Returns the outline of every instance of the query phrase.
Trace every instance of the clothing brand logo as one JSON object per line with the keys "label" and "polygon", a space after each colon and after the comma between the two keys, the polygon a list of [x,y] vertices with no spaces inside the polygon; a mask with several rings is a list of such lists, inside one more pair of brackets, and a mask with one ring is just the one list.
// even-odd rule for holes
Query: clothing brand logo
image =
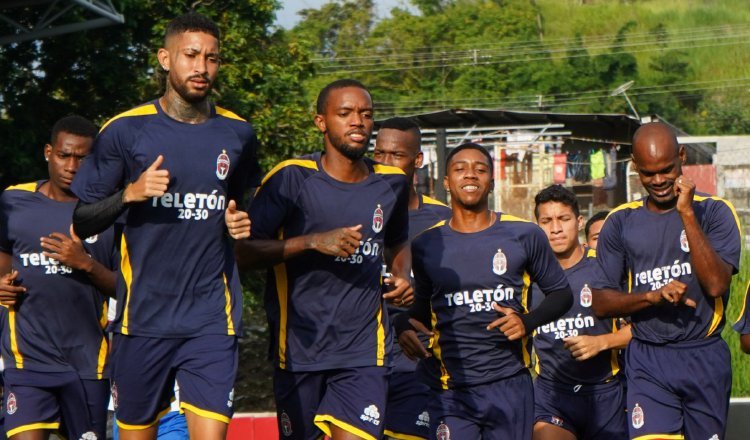
{"label": "clothing brand logo", "polygon": [[495,274],[499,275],[503,275],[507,270],[507,259],[505,255],[500,248],[494,256],[492,263],[492,270]]}
{"label": "clothing brand logo", "polygon": [[375,426],[379,426],[380,422],[380,416],[378,408],[373,403],[364,409],[363,413],[360,417],[361,420],[367,422],[374,424]]}
{"label": "clothing brand logo", "polygon": [[687,253],[690,252],[689,244],[687,238],[684,228],[681,232],[680,237],[680,246],[683,251]]}
{"label": "clothing brand logo", "polygon": [[85,242],[91,244],[93,244],[97,242],[98,238],[98,234],[96,234],[94,235],[89,237],[85,239]]}
{"label": "clothing brand logo", "polygon": [[15,395],[12,392],[8,394],[7,400],[6,411],[8,415],[13,415],[17,410],[18,409]]}
{"label": "clothing brand logo", "polygon": [[228,175],[230,166],[230,157],[226,154],[226,150],[222,150],[222,153],[217,157],[216,168],[216,175],[219,180],[225,180]]}
{"label": "clothing brand logo", "polygon": [[582,307],[590,307],[592,304],[592,292],[590,288],[589,288],[587,284],[586,283],[580,292],[580,303]]}
{"label": "clothing brand logo", "polygon": [[292,424],[290,419],[287,413],[283,411],[280,417],[281,430],[283,435],[287,437],[291,436],[293,432],[292,429]]}
{"label": "clothing brand logo", "polygon": [[228,396],[227,407],[231,408],[233,406],[234,390],[233,388],[229,393]]}
{"label": "clothing brand logo", "polygon": [[83,433],[81,437],[80,436],[80,440],[98,440],[97,434],[92,431],[88,431],[88,432]]}
{"label": "clothing brand logo", "polygon": [[424,411],[419,415],[417,420],[416,423],[417,426],[428,427],[429,425],[429,415],[427,411]]}
{"label": "clothing brand logo", "polygon": [[374,212],[373,217],[372,228],[375,233],[379,233],[383,229],[384,223],[384,213],[382,209],[380,204],[378,204]]}
{"label": "clothing brand logo", "polygon": [[637,402],[632,411],[632,425],[635,429],[639,429],[644,426],[645,417],[644,416],[644,412]]}
{"label": "clothing brand logo", "polygon": [[562,427],[564,424],[563,420],[560,418],[556,416],[552,416],[550,420],[551,424]]}
{"label": "clothing brand logo", "polygon": [[440,423],[436,431],[436,436],[438,440],[450,440],[450,431],[448,426],[444,423]]}

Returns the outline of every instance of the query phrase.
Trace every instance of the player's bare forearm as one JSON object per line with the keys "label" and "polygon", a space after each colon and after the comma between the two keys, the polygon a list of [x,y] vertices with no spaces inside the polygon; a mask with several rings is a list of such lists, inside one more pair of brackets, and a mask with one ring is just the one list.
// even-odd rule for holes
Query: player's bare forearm
{"label": "player's bare forearm", "polygon": [[740,336],[740,347],[743,352],[747,354],[750,354],[750,334],[743,334],[741,335]]}
{"label": "player's bare forearm", "polygon": [[400,278],[409,279],[411,272],[411,250],[408,241],[397,246],[394,246],[386,249],[384,253],[386,264],[392,274]]}
{"label": "player's bare forearm", "polygon": [[705,294],[714,298],[721,296],[728,290],[731,282],[732,271],[731,266],[722,259],[713,248],[699,225],[692,209],[679,212],[685,229],[685,233],[690,247],[690,256],[692,268]]}
{"label": "player's bare forearm", "polygon": [[310,234],[282,240],[263,239],[239,240],[235,242],[235,255],[240,270],[249,270],[267,268],[283,262],[309,251],[320,249],[320,242],[319,238],[322,234]]}
{"label": "player's bare forearm", "polygon": [[625,294],[612,289],[592,289],[593,297],[592,304],[592,308],[597,317],[603,318],[628,316],[643,309],[650,307],[657,302],[656,298],[660,297],[657,291],[651,291],[643,293],[637,293]]}
{"label": "player's bare forearm", "polygon": [[109,270],[108,268],[92,258],[90,266],[84,270],[86,274],[92,283],[99,291],[101,293],[110,298],[115,298],[117,272]]}
{"label": "player's bare forearm", "polygon": [[0,252],[0,276],[6,275],[11,272],[12,266],[12,256],[9,254],[4,252]]}

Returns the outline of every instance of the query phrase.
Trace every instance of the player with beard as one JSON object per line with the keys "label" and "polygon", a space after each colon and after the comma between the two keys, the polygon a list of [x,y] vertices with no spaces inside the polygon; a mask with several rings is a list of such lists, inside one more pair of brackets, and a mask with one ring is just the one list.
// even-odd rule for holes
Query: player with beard
{"label": "player with beard", "polygon": [[[739,221],[732,205],[727,201],[717,197],[696,193],[693,181],[681,172],[686,155],[669,126],[662,123],[650,123],[639,127],[633,138],[633,164],[648,195],[640,200],[621,205],[610,213],[601,231],[597,245],[597,260],[600,270],[593,287],[593,309],[601,317],[631,316],[633,338],[626,351],[627,399],[630,418],[630,438],[641,439],[661,438],[717,439],[724,438],[731,384],[730,352],[721,335],[732,275],[738,271],[741,243]],[[626,293],[620,286],[623,279],[629,280]]]}
{"label": "player with beard", "polygon": [[[388,356],[392,339],[384,298],[403,306],[411,301],[412,293],[409,281],[410,257],[408,245],[408,184],[402,169],[380,164],[364,157],[373,128],[373,106],[369,91],[355,80],[338,80],[323,88],[317,99],[315,125],[323,135],[324,151],[279,163],[265,176],[251,207],[252,238],[235,245],[240,267],[269,267],[265,303],[272,340],[272,356],[274,364],[274,389],[280,434],[289,439],[317,439],[324,433],[335,439],[379,439],[383,433],[387,386]],[[383,296],[380,275],[384,258],[393,275],[383,281],[391,287]]]}
{"label": "player with beard", "polygon": [[164,44],[156,58],[167,73],[166,92],[160,98],[116,116],[105,124],[96,140],[91,158],[83,164],[71,188],[81,200],[74,214],[74,226],[79,235],[87,237],[123,217],[120,270],[117,288],[118,312],[113,325],[112,390],[121,439],[155,439],[158,420],[169,410],[175,379],[179,382],[181,403],[191,438],[224,439],[232,413],[233,388],[238,358],[237,335],[241,334],[242,294],[225,220],[250,185],[257,185],[260,175],[256,157],[257,141],[253,127],[239,116],[212,103],[208,98],[220,68],[219,28],[205,16],[192,12],[177,17],[166,26]]}
{"label": "player with beard", "polygon": [[[395,324],[402,348],[408,356],[422,358],[418,368],[431,390],[428,406],[431,439],[531,439],[534,412],[532,383],[528,369],[531,351],[529,335],[539,326],[559,317],[570,307],[572,300],[569,284],[542,231],[537,225],[507,214],[490,211],[488,197],[494,185],[492,160],[488,152],[479,144],[467,143],[453,149],[448,155],[444,185],[451,195],[452,217],[417,236],[412,243],[413,265],[416,292],[414,305]],[[547,296],[537,308],[529,312],[529,290],[533,279]],[[433,335],[429,351],[419,341],[416,331]]]}

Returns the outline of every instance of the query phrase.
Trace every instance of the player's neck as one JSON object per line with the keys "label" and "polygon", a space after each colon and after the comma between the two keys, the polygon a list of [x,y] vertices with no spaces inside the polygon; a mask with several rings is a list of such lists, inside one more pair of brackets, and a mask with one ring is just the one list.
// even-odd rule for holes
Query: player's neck
{"label": "player's neck", "polygon": [[69,202],[77,200],[74,194],[70,192],[58,187],[54,185],[49,181],[48,181],[39,186],[38,192],[39,192],[50,199],[61,202]]}
{"label": "player's neck", "polygon": [[563,269],[568,269],[576,265],[581,261],[585,254],[584,248],[579,242],[575,247],[563,253],[555,254],[558,261]]}
{"label": "player's neck", "polygon": [[449,224],[450,227],[457,232],[468,233],[478,232],[488,228],[496,221],[497,215],[493,212],[486,209],[480,210],[454,209]]}
{"label": "player's neck", "polygon": [[347,157],[342,154],[333,147],[328,148],[327,145],[326,152],[321,157],[321,165],[326,174],[336,180],[346,183],[356,183],[362,181],[368,177],[369,171],[367,166],[362,158],[354,160]]}
{"label": "player's neck", "polygon": [[[420,203],[420,196],[412,185],[411,187],[410,185],[409,198],[408,209],[411,210],[415,210],[419,209]],[[413,177],[410,181],[411,182],[413,181]]]}
{"label": "player's neck", "polygon": [[165,94],[158,100],[161,107],[168,116],[180,122],[191,124],[199,124],[205,122],[211,116],[211,107],[209,102],[205,99],[195,103],[191,103],[185,100],[173,89],[168,86]]}
{"label": "player's neck", "polygon": [[677,198],[675,198],[671,201],[667,203],[663,204],[656,203],[649,195],[646,200],[646,207],[649,211],[660,214],[665,213],[672,210],[676,208]]}

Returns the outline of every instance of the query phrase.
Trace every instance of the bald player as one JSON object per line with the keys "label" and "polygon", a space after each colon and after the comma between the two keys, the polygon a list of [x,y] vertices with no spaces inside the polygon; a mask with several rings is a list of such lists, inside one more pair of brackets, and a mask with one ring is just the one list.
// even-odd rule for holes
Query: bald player
{"label": "bald player", "polygon": [[[416,191],[413,184],[416,169],[421,168],[423,161],[423,154],[421,150],[421,133],[417,124],[410,119],[399,117],[394,117],[382,122],[378,131],[373,156],[376,161],[402,169],[410,182],[409,191],[409,241],[422,231],[451,216],[451,209],[442,203]],[[388,398],[385,417],[385,433],[388,438],[405,439],[428,438],[429,419],[426,406],[430,388],[419,381],[416,372],[417,363],[405,356],[399,345],[394,344],[391,356],[393,364],[392,372],[389,377]],[[392,319],[407,309],[390,304],[387,309]],[[421,342],[428,343],[426,338]]]}
{"label": "bald player", "polygon": [[[599,236],[597,254],[600,272],[593,284],[593,309],[598,316],[631,316],[633,338],[626,353],[627,395],[630,437],[636,439],[722,439],[724,435],[731,387],[730,353],[720,334],[725,322],[724,312],[728,299],[731,278],[738,270],[741,244],[738,219],[733,207],[727,200],[695,192],[695,183],[681,172],[687,155],[670,128],[662,123],[649,123],[638,129],[633,138],[633,164],[647,193],[645,198],[619,206],[608,217]],[[620,286],[623,279],[628,281],[628,292],[623,292]]]}

